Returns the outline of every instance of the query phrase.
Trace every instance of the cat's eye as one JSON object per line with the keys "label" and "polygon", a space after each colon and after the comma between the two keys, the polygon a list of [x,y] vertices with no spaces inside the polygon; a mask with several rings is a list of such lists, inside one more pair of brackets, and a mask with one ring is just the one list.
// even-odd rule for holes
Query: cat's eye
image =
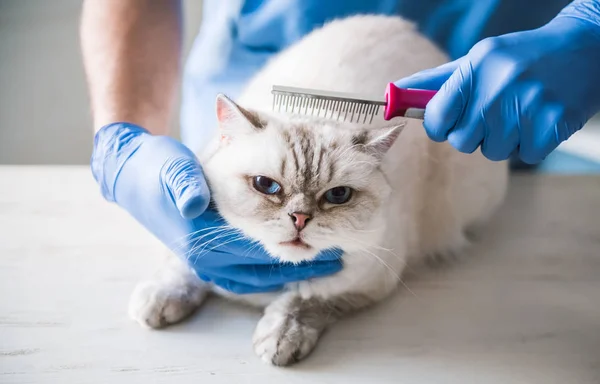
{"label": "cat's eye", "polygon": [[255,176],[253,179],[253,187],[258,191],[265,194],[272,195],[279,193],[281,190],[281,186],[275,181],[267,177],[263,176]]}
{"label": "cat's eye", "polygon": [[324,196],[327,201],[332,204],[343,204],[349,201],[352,196],[352,189],[344,186],[339,186],[341,187],[336,187],[331,189],[326,192]]}

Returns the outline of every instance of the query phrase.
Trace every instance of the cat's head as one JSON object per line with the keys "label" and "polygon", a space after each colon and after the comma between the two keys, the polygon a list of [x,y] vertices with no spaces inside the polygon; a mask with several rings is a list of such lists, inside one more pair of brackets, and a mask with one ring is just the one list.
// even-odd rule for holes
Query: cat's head
{"label": "cat's head", "polygon": [[390,188],[379,167],[382,159],[401,131],[401,126],[370,128],[330,121],[278,115],[247,110],[239,106],[222,94],[217,97],[217,113],[221,138],[218,148],[204,165],[214,200],[221,215],[232,225],[242,230],[244,234],[260,242],[269,253],[281,260],[295,262],[313,259],[321,250],[337,247],[347,250],[364,248],[376,242],[384,224],[383,219]]}

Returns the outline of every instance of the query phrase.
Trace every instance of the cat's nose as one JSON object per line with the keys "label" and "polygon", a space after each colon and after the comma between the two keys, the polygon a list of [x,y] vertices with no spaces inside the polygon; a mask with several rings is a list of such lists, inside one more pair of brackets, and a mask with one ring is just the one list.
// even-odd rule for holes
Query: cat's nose
{"label": "cat's nose", "polygon": [[294,212],[289,214],[297,230],[300,231],[304,228],[312,217],[311,215],[305,213],[299,212]]}

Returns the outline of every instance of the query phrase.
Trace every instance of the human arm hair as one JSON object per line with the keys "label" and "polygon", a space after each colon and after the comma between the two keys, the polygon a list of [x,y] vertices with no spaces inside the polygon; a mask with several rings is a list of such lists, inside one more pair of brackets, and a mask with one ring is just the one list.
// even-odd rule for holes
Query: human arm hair
{"label": "human arm hair", "polygon": [[84,0],[80,28],[81,45],[92,110],[94,130],[98,131],[102,126],[114,122],[128,122],[142,126],[154,134],[167,134],[175,103],[180,74],[182,37],[181,16],[181,0]]}

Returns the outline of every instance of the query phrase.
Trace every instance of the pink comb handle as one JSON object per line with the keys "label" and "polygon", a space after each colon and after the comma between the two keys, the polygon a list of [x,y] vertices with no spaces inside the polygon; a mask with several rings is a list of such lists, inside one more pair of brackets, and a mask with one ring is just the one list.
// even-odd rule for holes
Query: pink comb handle
{"label": "pink comb handle", "polygon": [[405,89],[397,87],[393,83],[389,83],[386,89],[385,97],[386,103],[384,114],[384,119],[389,120],[398,116],[404,116],[409,108],[425,109],[426,105],[438,91],[415,89]]}

